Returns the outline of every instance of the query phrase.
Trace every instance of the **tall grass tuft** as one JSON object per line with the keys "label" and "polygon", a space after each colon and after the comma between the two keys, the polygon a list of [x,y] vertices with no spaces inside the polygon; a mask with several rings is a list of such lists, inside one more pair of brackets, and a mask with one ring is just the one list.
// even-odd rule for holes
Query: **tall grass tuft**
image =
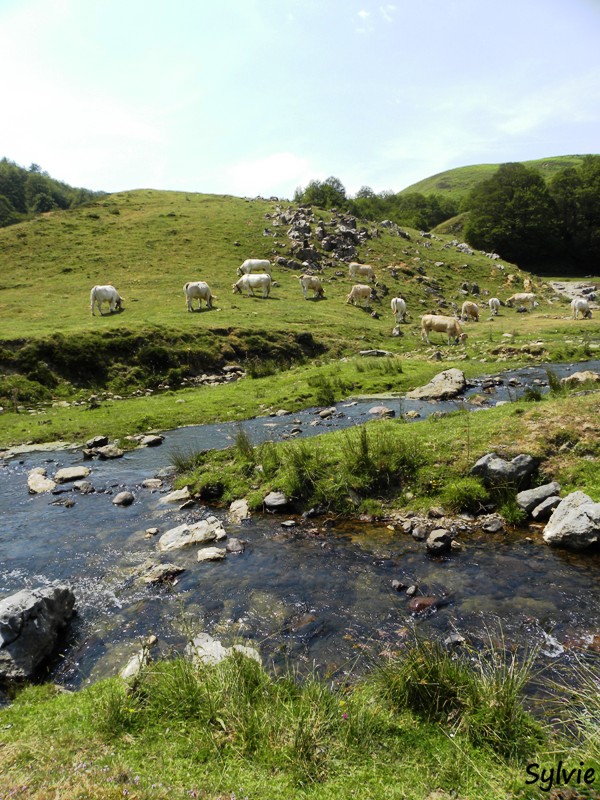
{"label": "tall grass tuft", "polygon": [[499,652],[491,647],[482,652],[469,648],[461,654],[452,654],[436,641],[418,640],[398,658],[379,668],[376,680],[381,694],[398,712],[407,708],[425,720],[449,725],[455,733],[464,733],[476,745],[487,745],[504,758],[525,759],[543,740],[542,726],[522,707],[523,690],[532,673],[534,654],[528,655],[521,664],[514,653],[508,653],[503,649]]}

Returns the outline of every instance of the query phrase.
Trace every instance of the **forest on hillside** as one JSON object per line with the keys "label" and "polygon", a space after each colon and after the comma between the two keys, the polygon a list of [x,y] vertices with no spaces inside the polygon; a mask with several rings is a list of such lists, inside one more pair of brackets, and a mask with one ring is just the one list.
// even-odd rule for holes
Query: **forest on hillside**
{"label": "forest on hillside", "polygon": [[588,273],[597,271],[600,258],[600,156],[586,156],[580,166],[563,168],[547,183],[537,170],[518,163],[502,164],[491,178],[476,185],[468,195],[459,202],[443,194],[376,192],[366,186],[361,188],[353,198],[348,197],[341,181],[334,176],[322,181],[313,180],[306,187],[295,190],[294,202],[307,203],[327,209],[335,207],[361,218],[377,221],[388,219],[402,226],[428,231],[459,214],[465,215],[461,223],[462,235],[473,248],[495,253],[527,270]]}
{"label": "forest on hillside", "polygon": [[35,163],[28,168],[19,166],[5,157],[0,160],[0,227],[14,224],[37,214],[58,209],[68,209],[84,204],[104,194],[103,192],[96,192],[82,188],[75,188],[52,178]]}

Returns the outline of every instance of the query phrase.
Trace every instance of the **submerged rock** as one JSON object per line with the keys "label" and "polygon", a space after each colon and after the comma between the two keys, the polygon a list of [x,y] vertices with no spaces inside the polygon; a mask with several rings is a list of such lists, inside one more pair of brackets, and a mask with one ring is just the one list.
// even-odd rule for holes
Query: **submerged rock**
{"label": "submerged rock", "polygon": [[238,644],[235,644],[231,647],[225,647],[222,643],[206,633],[200,633],[186,646],[186,654],[195,662],[200,662],[204,664],[213,665],[218,663],[237,652],[262,664],[261,656],[255,648]]}
{"label": "submerged rock", "polygon": [[56,644],[60,630],[65,626],[73,614],[75,602],[75,595],[69,587],[63,585],[31,590],[22,590],[0,601],[0,678],[7,680],[29,679],[33,677],[37,668],[52,652]]}

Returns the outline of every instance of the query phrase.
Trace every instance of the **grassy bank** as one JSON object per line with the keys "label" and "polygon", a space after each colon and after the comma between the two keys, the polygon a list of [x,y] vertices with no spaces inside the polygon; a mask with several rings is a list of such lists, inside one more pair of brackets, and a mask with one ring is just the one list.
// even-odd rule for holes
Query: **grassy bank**
{"label": "grassy bank", "polygon": [[[131,686],[116,679],[104,681],[74,694],[57,692],[52,685],[33,687],[22,691],[11,706],[0,711],[0,797],[35,800],[61,796],[62,800],[112,800],[116,798],[228,798],[387,798],[488,800],[539,796],[539,786],[526,787],[528,763],[552,766],[558,757],[598,769],[597,745],[588,722],[578,741],[563,739],[532,717],[523,707],[523,689],[530,676],[530,661],[520,665],[513,655],[497,651],[451,653],[434,644],[417,643],[404,649],[401,659],[388,661],[359,682],[335,687],[316,677],[300,682],[292,676],[272,676],[254,661],[238,654],[215,666],[196,666],[179,658],[150,665]],[[598,706],[591,693],[582,690],[578,717],[593,714]],[[571,693],[554,686],[556,698]]]}
{"label": "grassy bank", "polygon": [[322,435],[317,438],[254,446],[241,429],[234,447],[224,451],[178,454],[179,483],[188,485],[203,498],[227,502],[245,495],[254,509],[262,508],[262,498],[271,490],[283,491],[302,508],[318,505],[340,512],[368,511],[376,514],[407,505],[413,508],[443,505],[448,512],[477,511],[483,503],[495,502],[509,517],[515,510],[511,503],[511,496],[490,495],[478,480],[467,475],[476,459],[492,450],[509,459],[523,452],[540,458],[540,482],[558,480],[566,493],[580,488],[599,501],[600,469],[598,460],[600,435],[600,393],[572,395],[559,392],[542,398],[533,391],[530,399],[490,409],[482,413],[458,412],[408,424],[401,419],[371,422],[358,428]]}

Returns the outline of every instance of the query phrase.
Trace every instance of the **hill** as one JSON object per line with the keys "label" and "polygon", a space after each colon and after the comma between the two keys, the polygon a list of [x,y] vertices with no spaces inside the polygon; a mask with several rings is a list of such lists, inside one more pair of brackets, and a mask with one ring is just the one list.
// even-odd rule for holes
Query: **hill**
{"label": "hill", "polygon": [[[447,195],[457,202],[463,199],[472,189],[477,184],[492,177],[501,164],[481,164],[456,168],[442,172],[422,180],[402,190],[399,194],[419,193],[425,195],[438,194]],[[559,171],[568,167],[579,167],[583,161],[584,155],[566,155],[521,162],[527,167],[534,169],[540,172],[546,181],[551,180]]]}

